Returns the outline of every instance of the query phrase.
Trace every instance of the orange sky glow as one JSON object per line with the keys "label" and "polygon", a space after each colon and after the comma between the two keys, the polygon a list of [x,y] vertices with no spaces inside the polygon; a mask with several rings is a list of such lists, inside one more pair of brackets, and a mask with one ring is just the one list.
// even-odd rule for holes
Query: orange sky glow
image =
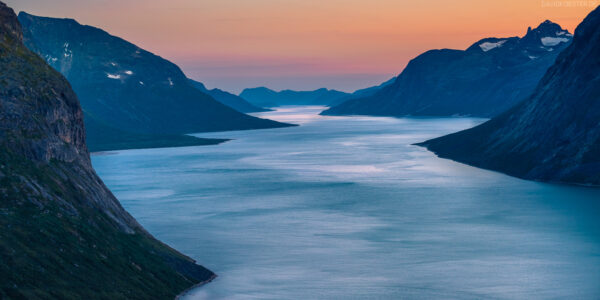
{"label": "orange sky glow", "polygon": [[73,18],[84,24],[100,27],[112,34],[119,36],[178,64],[188,76],[206,83],[208,87],[217,87],[236,92],[246,87],[265,86],[277,89],[291,88],[304,90],[325,87],[349,91],[377,84],[400,73],[409,60],[426,50],[444,48],[464,49],[483,37],[524,36],[528,26],[534,27],[548,18],[573,32],[579,22],[592,10],[600,4],[600,0],[507,0],[497,1],[475,0],[367,0],[161,0],[5,0],[16,10],[44,16]]}

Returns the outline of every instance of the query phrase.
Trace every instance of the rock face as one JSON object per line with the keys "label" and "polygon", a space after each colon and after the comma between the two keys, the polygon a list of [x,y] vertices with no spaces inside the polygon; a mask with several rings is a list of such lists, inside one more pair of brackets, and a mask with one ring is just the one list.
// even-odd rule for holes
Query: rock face
{"label": "rock face", "polygon": [[[49,64],[64,75],[69,81],[80,100],[86,118],[89,116],[115,129],[133,133],[152,134],[179,134],[200,132],[284,127],[290,125],[248,116],[220,103],[192,86],[182,71],[174,64],[134,45],[97,28],[81,25],[74,20],[39,17],[21,13],[18,18],[23,26],[25,44],[31,50],[39,54]],[[95,135],[90,135],[88,139],[94,139]]]}
{"label": "rock face", "polygon": [[345,98],[350,96],[350,94],[334,90],[330,90],[323,88],[312,91],[301,91],[285,90],[278,92],[272,90],[264,87],[260,87],[256,88],[251,88],[243,90],[239,97],[241,97],[254,105],[262,107],[273,107],[289,105],[326,105],[328,106],[338,102]]}
{"label": "rock face", "polygon": [[600,6],[588,16],[577,28],[572,44],[560,54],[555,63],[547,72],[530,97],[505,113],[481,125],[471,129],[425,142],[422,145],[444,158],[448,158],[483,168],[500,171],[518,177],[536,180],[582,184],[600,185]]}
{"label": "rock face", "polygon": [[507,110],[531,94],[546,71],[555,61],[557,56],[570,42],[572,35],[555,23],[547,21],[534,30],[530,28],[523,38],[514,37],[508,38],[487,38],[477,42],[466,50],[431,50],[419,56],[410,62],[394,83],[371,96],[349,100],[322,113],[329,115],[433,116],[446,116],[463,115],[485,117],[495,116]]}
{"label": "rock face", "polygon": [[227,92],[219,89],[207,89],[203,83],[190,79],[189,80],[191,85],[195,87],[201,91],[211,96],[216,100],[240,112],[245,113],[264,112],[269,110],[251,104],[241,97]]}
{"label": "rock face", "polygon": [[213,273],[153,238],[123,208],[94,172],[86,145],[82,111],[76,96],[65,78],[24,46],[20,25],[12,9],[0,1],[0,299],[82,299],[171,298],[191,285],[210,280],[214,277]]}

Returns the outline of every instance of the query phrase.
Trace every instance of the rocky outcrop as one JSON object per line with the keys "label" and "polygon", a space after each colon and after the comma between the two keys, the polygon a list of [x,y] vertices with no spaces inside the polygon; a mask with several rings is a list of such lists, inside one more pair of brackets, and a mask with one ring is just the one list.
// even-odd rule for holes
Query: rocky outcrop
{"label": "rocky outcrop", "polygon": [[83,114],[76,96],[65,78],[24,46],[19,21],[12,10],[0,1],[0,272],[0,299],[28,299],[171,298],[189,286],[212,279],[214,274],[183,255],[156,240],[139,225],[123,208],[94,172],[86,145]]}
{"label": "rocky outcrop", "polygon": [[556,62],[546,73],[531,96],[507,112],[481,125],[471,129],[425,142],[423,145],[440,156],[479,167],[504,172],[511,175],[527,179],[590,185],[600,185],[600,6],[588,16],[577,28],[572,44],[558,56]]}

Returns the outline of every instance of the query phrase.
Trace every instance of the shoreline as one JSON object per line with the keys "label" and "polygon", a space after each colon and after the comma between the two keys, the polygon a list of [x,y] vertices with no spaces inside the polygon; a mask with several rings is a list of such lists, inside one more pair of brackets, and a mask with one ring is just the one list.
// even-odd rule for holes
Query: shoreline
{"label": "shoreline", "polygon": [[186,296],[190,291],[203,286],[211,282],[217,278],[219,276],[216,274],[215,274],[209,278],[210,279],[198,283],[186,289],[177,295],[174,299],[176,300],[180,300],[182,296],[183,297]]}
{"label": "shoreline", "polygon": [[[201,141],[197,143],[193,143],[177,144],[177,143],[161,145],[142,147],[134,147],[136,146],[119,148],[112,149],[112,148],[104,150],[90,151],[90,155],[95,156],[109,155],[113,155],[120,151],[132,150],[153,149],[176,148],[186,147],[207,146],[216,146],[230,141],[233,139],[214,139],[196,138]],[[211,141],[211,143],[206,143],[206,141]]]}
{"label": "shoreline", "polygon": [[552,181],[525,177],[503,171],[499,169],[488,168],[469,163],[449,157],[440,155],[439,153],[429,148],[429,145],[425,144],[427,142],[423,142],[417,143],[411,145],[421,147],[432,153],[439,158],[448,160],[465,165],[483,170],[501,174],[511,177],[526,181],[544,184],[553,185],[559,185],[571,187],[576,187],[596,189],[600,188],[600,185],[588,184],[574,182],[558,181]]}

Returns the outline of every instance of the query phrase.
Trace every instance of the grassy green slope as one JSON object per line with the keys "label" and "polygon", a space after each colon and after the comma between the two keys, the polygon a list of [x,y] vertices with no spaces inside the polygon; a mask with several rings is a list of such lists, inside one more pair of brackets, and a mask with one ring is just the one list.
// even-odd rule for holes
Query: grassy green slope
{"label": "grassy green slope", "polygon": [[111,218],[84,204],[82,200],[88,197],[85,191],[77,187],[91,179],[74,170],[72,165],[56,161],[44,166],[36,164],[3,151],[0,160],[0,268],[0,299],[171,299],[187,288],[200,282],[199,278],[210,279],[215,275],[207,269],[192,267],[193,261],[150,237],[144,232],[129,234],[115,229],[115,224]]}

